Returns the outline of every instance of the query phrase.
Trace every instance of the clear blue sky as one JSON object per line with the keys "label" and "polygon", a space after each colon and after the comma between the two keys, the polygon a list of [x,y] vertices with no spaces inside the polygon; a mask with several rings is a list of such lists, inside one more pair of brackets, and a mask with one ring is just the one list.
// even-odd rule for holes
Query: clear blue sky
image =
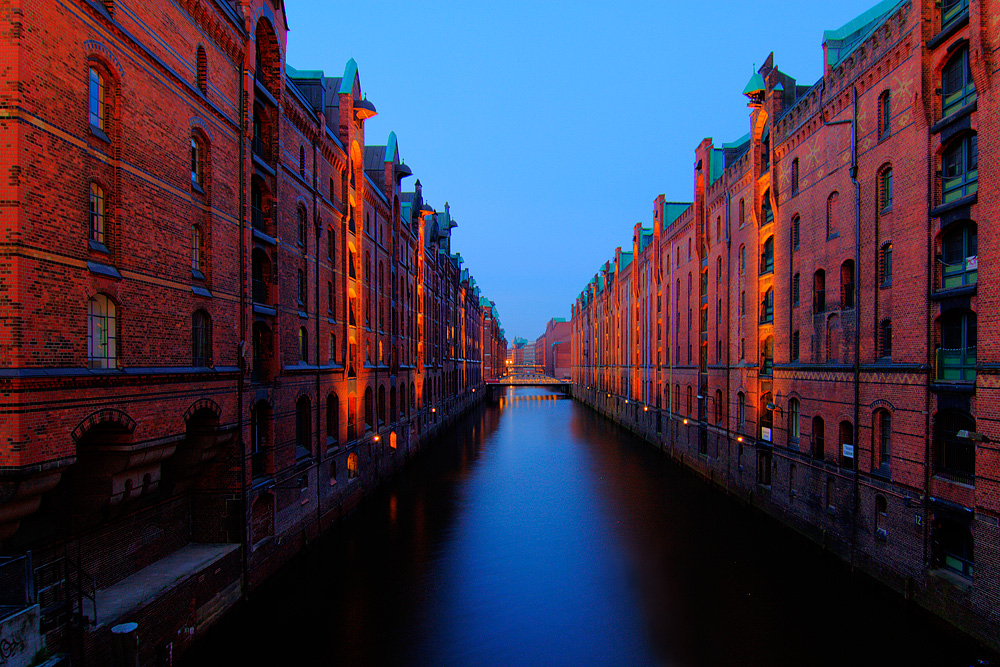
{"label": "clear blue sky", "polygon": [[814,84],[822,74],[822,30],[835,29],[876,4],[878,0],[844,0],[834,3],[782,0],[763,3],[729,0],[678,3],[669,1],[545,0],[488,3],[469,0],[331,2],[327,0],[285,0],[290,27],[287,62],[298,69],[318,69],[339,77],[349,57],[357,59],[363,89],[380,114],[366,123],[366,141],[383,144],[391,130],[397,131],[401,155],[423,184],[425,199],[438,210],[448,201],[459,226],[453,233],[453,251],[461,252],[482,290],[496,302],[508,337],[537,338],[549,317],[569,317],[571,303],[617,245],[629,246],[635,222],[650,224],[654,199],[662,192],[670,200],[691,201],[694,147],[706,136],[721,145],[748,132],[748,110],[740,93],[754,70],[774,50],[776,65],[804,85]]}

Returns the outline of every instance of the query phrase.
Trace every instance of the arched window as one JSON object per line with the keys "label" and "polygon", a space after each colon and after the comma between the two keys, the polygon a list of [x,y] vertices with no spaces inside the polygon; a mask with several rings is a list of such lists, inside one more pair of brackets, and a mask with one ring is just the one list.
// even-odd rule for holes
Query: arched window
{"label": "arched window", "polygon": [[198,190],[203,189],[204,185],[203,171],[204,169],[204,150],[201,139],[195,135],[190,138],[190,176],[192,185]]}
{"label": "arched window", "polygon": [[746,269],[746,250],[745,245],[741,245],[739,249],[738,262],[738,272],[740,277],[744,276]]}
{"label": "arched window", "polygon": [[366,387],[364,394],[364,413],[365,431],[368,432],[374,429],[374,405],[373,392],[371,387]]}
{"label": "arched window", "polygon": [[887,213],[892,210],[893,194],[893,176],[892,167],[887,165],[880,170],[878,180],[879,209],[881,213]]}
{"label": "arched window", "polygon": [[269,327],[263,322],[255,322],[252,327],[252,345],[253,351],[252,376],[254,381],[265,382],[270,379],[272,352],[272,333]]}
{"label": "arched window", "polygon": [[384,386],[379,386],[378,391],[377,415],[378,419],[378,426],[384,426],[386,419],[386,395]]}
{"label": "arched window", "polygon": [[972,76],[968,48],[964,47],[954,54],[942,70],[941,77],[942,111],[942,118],[946,117],[965,106],[975,101],[977,97],[975,86]]}
{"label": "arched window", "polygon": [[774,237],[770,236],[764,241],[761,257],[760,269],[759,272],[761,275],[773,272],[774,268]]}
{"label": "arched window", "polygon": [[742,228],[745,226],[746,219],[745,210],[745,199],[740,199],[739,204],[739,227]]}
{"label": "arched window", "polygon": [[760,439],[765,442],[773,442],[773,418],[774,406],[772,392],[766,392],[761,397],[761,401],[759,407],[760,412],[759,421],[759,429]]}
{"label": "arched window", "polygon": [[267,474],[267,453],[270,449],[271,439],[271,406],[265,401],[259,401],[251,408],[250,419],[250,433],[251,467],[252,477],[256,478]]}
{"label": "arched window", "polygon": [[856,459],[854,449],[854,428],[851,422],[845,420],[840,422],[839,429],[839,437],[841,460],[841,466],[846,467],[853,468]]}
{"label": "arched window", "polygon": [[885,287],[890,286],[892,282],[893,261],[892,250],[892,242],[884,243],[880,253],[879,272],[880,272],[879,279],[882,286]]}
{"label": "arched window", "polygon": [[348,479],[355,479],[358,475],[358,458],[357,454],[352,452],[348,455],[347,460]]}
{"label": "arched window", "polygon": [[744,392],[739,392],[737,396],[737,417],[736,430],[740,433],[745,433],[746,400]]}
{"label": "arched window", "polygon": [[761,207],[761,218],[760,225],[763,226],[773,222],[774,218],[770,197],[770,191],[769,189],[764,192]]}
{"label": "arched window", "polygon": [[826,217],[826,233],[828,239],[838,232],[839,212],[839,192],[834,192],[829,195],[827,202]]}
{"label": "arched window", "polygon": [[816,271],[814,275],[813,296],[813,307],[814,313],[822,313],[826,310],[825,287],[825,271],[821,269]]}
{"label": "arched window", "polygon": [[299,330],[298,335],[298,343],[299,361],[302,363],[308,363],[308,333],[306,327],[302,326]]}
{"label": "arched window", "polygon": [[106,119],[107,121],[107,90],[103,73],[94,67],[89,67],[89,123],[91,127],[100,131],[105,134],[107,130]]}
{"label": "arched window", "polygon": [[297,460],[311,456],[312,452],[312,442],[311,427],[312,423],[311,414],[311,404],[308,396],[303,396],[296,402],[296,454]]}
{"label": "arched window", "polygon": [[973,383],[976,378],[977,340],[977,317],[974,312],[962,309],[954,309],[946,312],[940,319],[940,338],[941,344],[937,354],[937,379],[942,382]]}
{"label": "arched window", "polygon": [[760,318],[760,324],[772,323],[774,318],[774,292],[773,288],[768,288],[765,293],[761,303]]}
{"label": "arched window", "polygon": [[812,422],[812,454],[814,458],[821,460],[825,459],[825,423],[821,416],[814,416]]}
{"label": "arched window", "polygon": [[192,365],[195,367],[208,367],[212,365],[211,323],[211,319],[209,315],[206,311],[199,309],[194,312],[192,318]]}
{"label": "arched window", "polygon": [[893,349],[892,340],[893,335],[891,319],[885,319],[880,322],[879,331],[879,358],[891,358]]}
{"label": "arched window", "polygon": [[885,409],[878,409],[873,414],[872,434],[873,438],[873,468],[886,473],[890,470],[891,440],[892,427],[891,422],[891,413]]}
{"label": "arched window", "polygon": [[942,203],[948,203],[973,194],[978,191],[978,158],[977,135],[973,133],[952,141],[944,152],[942,158]]}
{"label": "arched window", "polygon": [[339,399],[335,393],[331,393],[327,398],[326,417],[327,443],[328,447],[335,444],[339,437]]}
{"label": "arched window", "polygon": [[841,264],[841,309],[850,309],[854,307],[855,299],[854,260],[847,260]]}
{"label": "arched window", "polygon": [[103,188],[96,182],[90,182],[89,209],[89,240],[103,246],[105,238],[105,197]]}
{"label": "arched window", "polygon": [[793,197],[799,193],[799,158],[794,158],[792,162],[791,171],[791,193]]}
{"label": "arched window", "polygon": [[761,352],[761,375],[770,376],[773,374],[774,356],[774,336],[767,336],[762,343]]}
{"label": "arched window", "polygon": [[801,225],[800,216],[796,215],[792,218],[790,234],[792,250],[798,250],[800,247],[800,243]]}
{"label": "arched window", "polygon": [[891,132],[891,99],[889,90],[885,90],[881,94],[878,101],[878,135],[880,140],[887,138]]}
{"label": "arched window", "polygon": [[208,74],[207,57],[205,49],[201,44],[197,48],[196,56],[197,70],[196,68],[197,86],[203,94],[207,93],[207,78]]}
{"label": "arched window", "polygon": [[98,294],[88,300],[87,339],[87,349],[88,367],[95,369],[112,369],[117,367],[117,321],[115,304],[110,298],[103,294]]}
{"label": "arched window", "polygon": [[797,444],[800,437],[800,403],[798,399],[794,398],[789,400],[788,409],[788,430],[789,444]]}
{"label": "arched window", "polygon": [[948,289],[975,284],[978,280],[978,228],[975,222],[965,221],[949,226],[941,239],[941,254],[939,259],[942,264],[942,276],[941,289]]}
{"label": "arched window", "polygon": [[202,249],[203,239],[201,228],[197,225],[191,225],[191,268],[195,277],[203,277],[202,269],[203,269]]}

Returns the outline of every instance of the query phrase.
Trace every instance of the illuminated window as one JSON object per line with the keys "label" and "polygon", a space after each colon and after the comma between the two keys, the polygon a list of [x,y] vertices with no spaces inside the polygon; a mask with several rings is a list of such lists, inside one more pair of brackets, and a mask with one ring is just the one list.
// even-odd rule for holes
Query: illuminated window
{"label": "illuminated window", "polygon": [[117,368],[117,332],[116,309],[115,304],[105,295],[99,294],[88,300],[88,326],[87,330],[88,362],[90,368],[101,369]]}
{"label": "illuminated window", "polygon": [[348,479],[355,479],[358,475],[358,457],[356,453],[352,453],[348,455],[347,459]]}

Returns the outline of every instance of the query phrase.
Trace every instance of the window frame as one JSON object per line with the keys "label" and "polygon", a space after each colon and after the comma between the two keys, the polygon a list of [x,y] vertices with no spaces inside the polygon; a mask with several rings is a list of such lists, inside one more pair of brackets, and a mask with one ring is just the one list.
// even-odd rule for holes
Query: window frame
{"label": "window frame", "polygon": [[[947,204],[978,192],[978,136],[976,132],[964,134],[949,143],[941,155],[941,176],[942,204]],[[956,156],[958,160],[952,163],[956,170],[952,176],[948,176],[949,156]]]}
{"label": "window frame", "polygon": [[110,370],[118,368],[119,348],[118,312],[117,305],[113,299],[104,293],[98,293],[88,299],[87,310],[87,359],[88,367],[92,369],[105,369]]}

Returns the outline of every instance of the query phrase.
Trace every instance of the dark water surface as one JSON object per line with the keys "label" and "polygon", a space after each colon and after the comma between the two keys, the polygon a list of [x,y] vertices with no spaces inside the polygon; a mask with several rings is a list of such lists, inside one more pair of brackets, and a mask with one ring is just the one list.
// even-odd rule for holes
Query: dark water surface
{"label": "dark water surface", "polygon": [[972,665],[983,655],[976,646],[873,583],[848,573],[845,567],[790,531],[723,496],[588,409],[543,390],[520,388],[501,404],[481,409],[455,427],[448,441],[431,447],[393,483],[234,612],[188,654],[185,665],[411,665],[415,666],[614,665]]}

